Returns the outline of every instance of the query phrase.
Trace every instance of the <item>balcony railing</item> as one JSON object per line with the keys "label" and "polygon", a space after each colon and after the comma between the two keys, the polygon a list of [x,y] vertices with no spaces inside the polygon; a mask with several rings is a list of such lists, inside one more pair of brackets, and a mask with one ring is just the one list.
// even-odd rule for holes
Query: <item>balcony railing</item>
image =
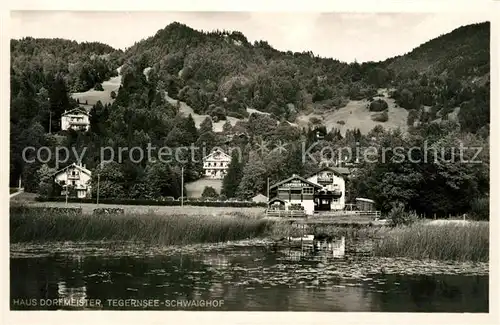
{"label": "balcony railing", "polygon": [[332,183],[333,181],[333,177],[331,176],[321,176],[323,177],[318,177],[318,183]]}
{"label": "balcony railing", "polygon": [[85,126],[89,124],[89,122],[85,121],[70,121],[69,123],[70,125],[81,126]]}

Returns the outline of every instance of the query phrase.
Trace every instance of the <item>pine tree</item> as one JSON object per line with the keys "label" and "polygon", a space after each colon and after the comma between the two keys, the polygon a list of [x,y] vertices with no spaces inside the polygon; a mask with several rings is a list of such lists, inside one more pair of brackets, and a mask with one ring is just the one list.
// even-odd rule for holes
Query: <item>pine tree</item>
{"label": "pine tree", "polygon": [[231,161],[228,167],[227,175],[223,178],[223,184],[221,193],[225,195],[228,199],[236,196],[237,191],[243,175],[243,164],[239,156],[237,151],[234,151],[232,155]]}
{"label": "pine tree", "polygon": [[223,126],[223,131],[224,133],[228,133],[231,132],[232,128],[232,126],[229,120],[226,120],[226,121]]}
{"label": "pine tree", "polygon": [[184,139],[183,143],[189,144],[193,143],[197,140],[198,136],[198,132],[193,118],[191,114],[189,114],[189,116],[185,119],[184,126],[184,130],[186,133],[186,139]]}
{"label": "pine tree", "polygon": [[65,82],[62,76],[59,75],[54,78],[49,94],[50,104],[50,109],[52,113],[52,132],[60,130],[60,118],[64,111],[70,109],[71,107],[69,99],[68,90]]}
{"label": "pine tree", "polygon": [[210,117],[206,117],[204,121],[200,124],[200,128],[199,133],[202,134],[206,132],[213,131],[213,126],[212,121]]}
{"label": "pine tree", "polygon": [[237,196],[243,198],[248,199],[257,194],[258,193],[263,193],[266,189],[266,180],[267,172],[266,167],[261,157],[258,153],[254,151],[249,153],[249,159],[243,170],[243,175],[239,184]]}

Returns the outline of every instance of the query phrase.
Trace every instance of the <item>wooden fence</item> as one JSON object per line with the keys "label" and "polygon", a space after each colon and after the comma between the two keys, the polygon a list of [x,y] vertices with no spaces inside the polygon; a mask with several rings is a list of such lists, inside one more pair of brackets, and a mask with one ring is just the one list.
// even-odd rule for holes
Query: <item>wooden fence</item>
{"label": "wooden fence", "polygon": [[266,210],[266,216],[271,217],[306,217],[306,215],[304,211],[298,210]]}
{"label": "wooden fence", "polygon": [[[381,215],[380,211],[348,211],[341,210],[337,211],[332,211],[316,213],[309,217],[313,218],[318,217],[324,218],[333,217],[331,218],[340,217],[353,217],[360,216],[371,217],[375,219],[379,219]],[[267,209],[266,212],[266,216],[273,217],[308,217],[304,211],[296,210],[271,210]]]}

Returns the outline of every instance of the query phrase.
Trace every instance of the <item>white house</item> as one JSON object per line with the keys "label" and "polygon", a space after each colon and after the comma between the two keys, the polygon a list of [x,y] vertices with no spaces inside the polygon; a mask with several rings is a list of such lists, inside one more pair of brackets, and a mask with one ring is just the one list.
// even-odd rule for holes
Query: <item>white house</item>
{"label": "white house", "polygon": [[[345,196],[346,190],[345,179],[346,177],[344,171],[336,167],[325,167],[317,172],[308,176],[307,180],[321,186],[324,192],[329,192],[334,195],[330,198],[315,198],[318,210],[343,210],[345,206]],[[329,208],[324,206],[329,204]]]}
{"label": "white house", "polygon": [[317,195],[322,196],[322,193],[319,193],[322,187],[299,176],[294,174],[293,176],[275,184],[269,188],[271,198],[268,203],[270,209],[293,210],[303,210],[308,215],[312,215],[316,209],[315,199]]}
{"label": "white house", "polygon": [[71,186],[75,188],[78,198],[82,198],[89,197],[91,192],[91,187],[89,184],[91,177],[91,171],[86,168],[80,164],[78,165],[74,163],[58,171],[54,175],[54,179],[56,183],[63,187],[61,195],[66,195],[66,187]]}
{"label": "white house", "polygon": [[264,203],[268,201],[268,197],[262,194],[258,194],[252,198],[251,201],[257,203]]}
{"label": "white house", "polygon": [[203,157],[203,162],[204,176],[215,179],[222,179],[227,174],[227,170],[231,161],[231,156],[228,155],[221,150],[217,149],[210,154],[204,158]]}
{"label": "white house", "polygon": [[72,129],[75,130],[83,130],[87,131],[90,126],[89,113],[84,109],[80,108],[76,108],[65,112],[61,115],[61,129],[64,130]]}

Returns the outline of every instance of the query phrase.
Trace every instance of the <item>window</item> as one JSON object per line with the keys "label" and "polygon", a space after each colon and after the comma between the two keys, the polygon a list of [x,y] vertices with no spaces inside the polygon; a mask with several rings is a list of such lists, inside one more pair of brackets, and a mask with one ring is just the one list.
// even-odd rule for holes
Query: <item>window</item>
{"label": "window", "polygon": [[314,192],[313,188],[309,187],[305,187],[304,189],[303,187],[303,193],[306,194],[313,194]]}
{"label": "window", "polygon": [[339,203],[339,199],[337,198],[333,198],[332,202],[335,203]]}
{"label": "window", "polygon": [[75,181],[72,181],[72,185],[75,185]]}

